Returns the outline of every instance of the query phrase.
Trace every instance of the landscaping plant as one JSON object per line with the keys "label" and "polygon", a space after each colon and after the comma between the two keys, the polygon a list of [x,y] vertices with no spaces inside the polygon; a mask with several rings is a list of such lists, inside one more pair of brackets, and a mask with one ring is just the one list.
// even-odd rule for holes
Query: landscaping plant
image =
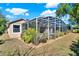
{"label": "landscaping plant", "polygon": [[6,43],[5,42],[5,40],[1,40],[0,38],[0,44]]}
{"label": "landscaping plant", "polygon": [[74,55],[79,56],[79,37],[77,38],[78,40],[77,41],[73,41],[72,45],[70,47],[71,51],[75,52],[72,54],[72,53],[69,55]]}
{"label": "landscaping plant", "polygon": [[79,26],[77,25],[76,25],[72,28],[74,28],[73,31],[75,33],[79,33]]}
{"label": "landscaping plant", "polygon": [[0,35],[1,35],[5,32],[6,28],[6,23],[7,23],[6,19],[3,17],[4,16],[0,14]]}
{"label": "landscaping plant", "polygon": [[33,28],[29,28],[25,30],[22,35],[22,39],[27,43],[32,42],[36,37],[36,30]]}

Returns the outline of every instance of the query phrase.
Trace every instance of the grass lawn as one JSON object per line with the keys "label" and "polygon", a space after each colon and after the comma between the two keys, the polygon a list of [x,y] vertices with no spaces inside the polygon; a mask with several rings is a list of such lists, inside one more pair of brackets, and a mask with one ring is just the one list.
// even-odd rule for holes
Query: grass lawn
{"label": "grass lawn", "polygon": [[[34,56],[39,55],[47,55],[48,57],[48,55],[52,56],[50,55],[55,56],[65,56],[69,55],[70,52],[71,54],[71,50],[69,48],[72,43],[72,41],[75,41],[78,36],[79,38],[79,34],[77,33],[70,33],[66,35],[61,37],[54,40],[55,39],[51,40],[50,41],[49,39],[47,43],[43,43],[39,44],[36,48],[35,46],[35,49],[32,50],[29,55],[36,55]],[[5,52],[3,51],[8,50],[16,49],[18,46],[22,53],[26,48],[27,51],[30,47],[29,46],[20,40],[14,39],[12,40],[8,41],[7,40],[4,44],[0,45],[0,51],[1,51]],[[3,53],[2,55],[4,55]],[[1,54],[0,53],[0,55],[1,55]],[[6,54],[5,53],[5,55],[6,55]]]}

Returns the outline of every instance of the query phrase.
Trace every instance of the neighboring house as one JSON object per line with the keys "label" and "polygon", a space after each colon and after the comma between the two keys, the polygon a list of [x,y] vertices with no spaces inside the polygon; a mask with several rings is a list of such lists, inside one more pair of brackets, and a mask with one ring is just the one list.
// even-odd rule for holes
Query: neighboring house
{"label": "neighboring house", "polygon": [[24,29],[26,29],[27,25],[27,21],[24,20],[24,19],[20,19],[9,23],[8,26],[8,27],[7,31],[10,38],[19,38],[20,40],[21,36],[21,35]]}

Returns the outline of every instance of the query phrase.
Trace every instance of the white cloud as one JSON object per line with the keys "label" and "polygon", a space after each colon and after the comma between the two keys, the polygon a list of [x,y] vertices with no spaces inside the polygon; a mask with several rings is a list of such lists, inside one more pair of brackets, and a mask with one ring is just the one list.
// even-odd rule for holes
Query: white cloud
{"label": "white cloud", "polygon": [[51,16],[55,17],[56,16],[55,11],[56,13],[56,10],[50,11],[52,10],[47,10],[43,11],[40,15],[41,16]]}
{"label": "white cloud", "polygon": [[3,8],[1,7],[0,7],[1,10]]}
{"label": "white cloud", "polygon": [[7,15],[6,14],[6,18],[10,19],[11,18],[15,18],[13,16]]}
{"label": "white cloud", "polygon": [[9,7],[8,9],[7,7],[6,11],[10,11]]}
{"label": "white cloud", "polygon": [[48,3],[44,6],[47,8],[56,8],[57,7],[59,3]]}
{"label": "white cloud", "polygon": [[29,13],[25,13],[26,16],[29,16]]}
{"label": "white cloud", "polygon": [[13,9],[8,8],[5,10],[13,14],[14,15],[20,15],[25,13],[29,11],[27,9],[17,8],[11,8]]}

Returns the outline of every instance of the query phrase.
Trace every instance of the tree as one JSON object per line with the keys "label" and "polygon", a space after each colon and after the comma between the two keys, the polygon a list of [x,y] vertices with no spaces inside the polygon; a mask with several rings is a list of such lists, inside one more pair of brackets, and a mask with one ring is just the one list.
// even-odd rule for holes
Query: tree
{"label": "tree", "polygon": [[6,25],[7,21],[5,17],[1,14],[0,15],[0,35],[1,35],[5,32],[6,28]]}
{"label": "tree", "polygon": [[68,14],[70,17],[69,16],[70,20],[71,20],[75,21],[79,26],[79,3],[61,3],[58,8],[56,12],[56,14],[58,17],[62,17]]}

